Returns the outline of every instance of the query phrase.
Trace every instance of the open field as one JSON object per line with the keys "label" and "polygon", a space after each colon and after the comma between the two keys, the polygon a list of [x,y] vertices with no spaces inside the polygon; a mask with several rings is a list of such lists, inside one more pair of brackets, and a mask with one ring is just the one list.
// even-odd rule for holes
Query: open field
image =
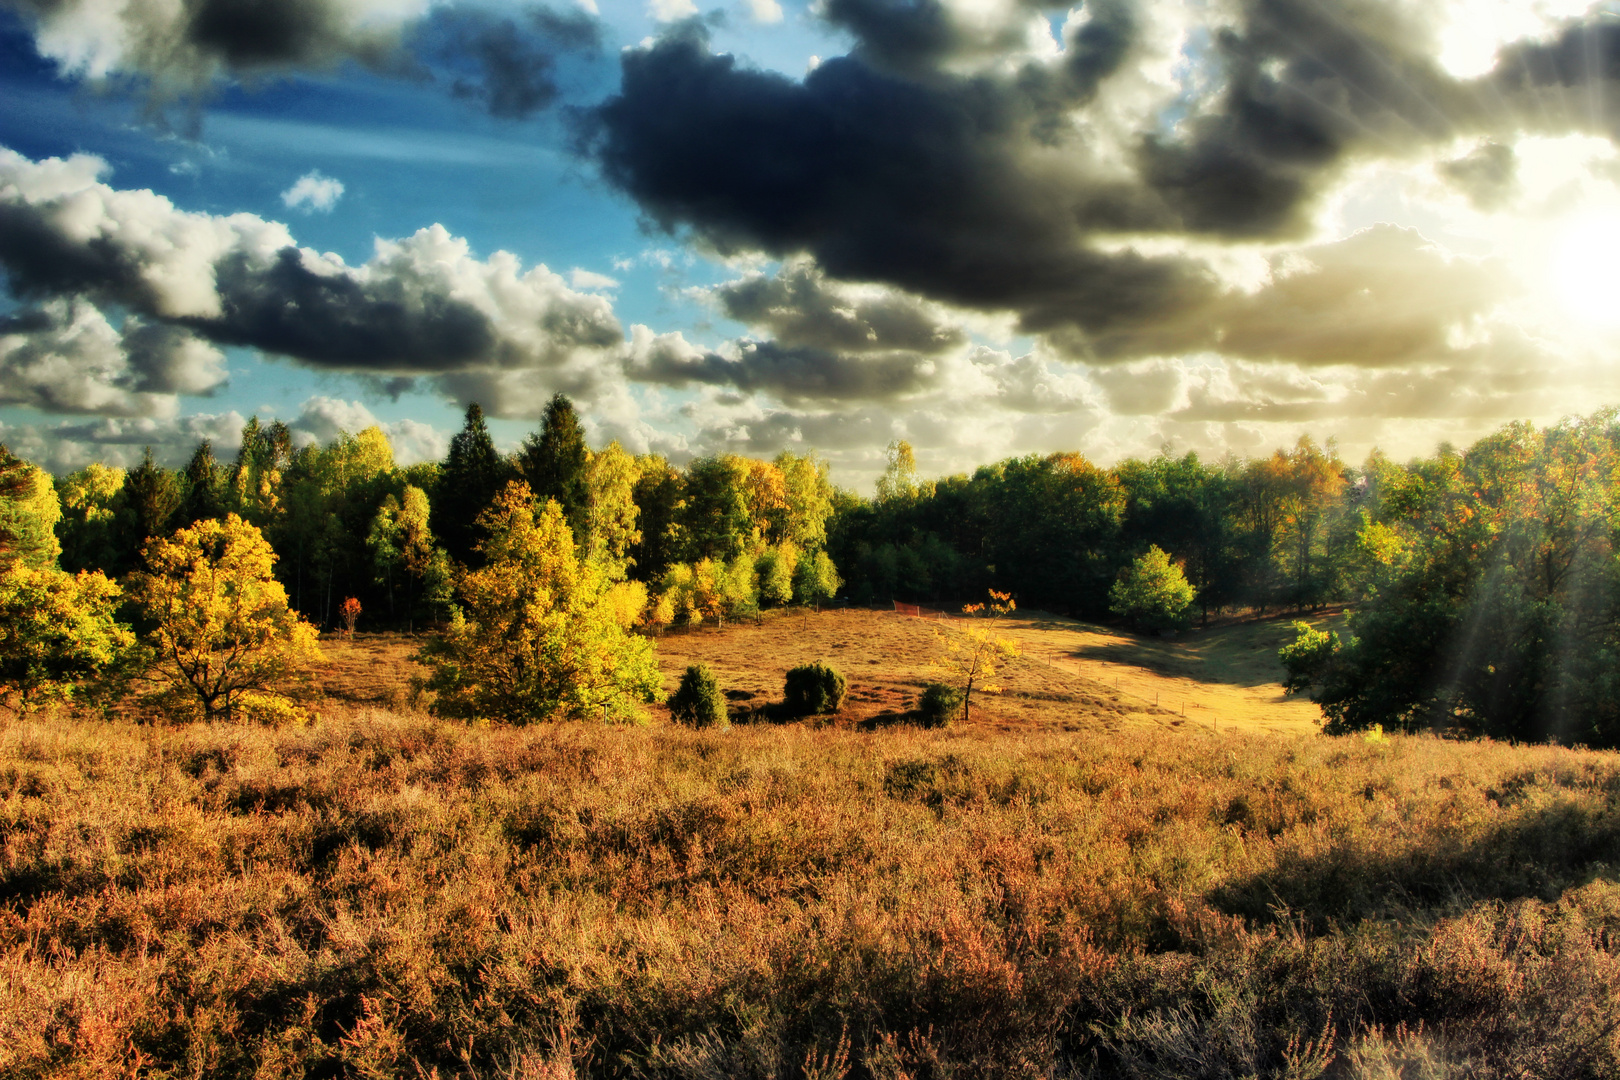
{"label": "open field", "polygon": [[902,721],[937,652],[937,625],[888,613],[845,611],[669,636],[659,643],[668,684],[694,658],[715,666],[740,715],[781,696],[781,671],[827,657],[850,675],[851,702],[837,717],[697,732],[670,725],[482,727],[443,722],[414,710],[410,640],[382,635],[328,642],[321,720],[307,728],[161,727],[52,718],[0,723],[0,1077],[406,1077],[936,1080],[986,1077],[1615,1078],[1620,1066],[1620,754],[1419,739],[1324,738],[1300,720],[1195,722],[1106,685],[1116,669],[1264,712],[1263,651],[1288,623],[1251,623],[1173,642],[1136,642],[1042,617],[1009,625],[1031,648],[975,722],[927,731]]}
{"label": "open field", "polygon": [[[1134,724],[1218,731],[1223,726],[1291,735],[1316,733],[1320,712],[1310,701],[1283,695],[1276,649],[1294,637],[1291,617],[1224,626],[1171,640],[1144,638],[1043,613],[1019,613],[997,624],[1021,645],[1022,655],[1005,667],[1002,694],[974,698],[980,721],[1003,731],[1034,726],[1074,731],[1108,729]],[[965,620],[904,617],[891,612],[853,610],[783,614],[720,631],[710,627],[667,635],[659,643],[668,688],[688,662],[708,662],[737,702],[747,704],[781,698],[781,674],[789,667],[817,660],[832,662],[851,682],[844,718],[857,722],[882,722],[910,709],[924,684],[941,676],[934,667],[943,650],[939,638]]]}

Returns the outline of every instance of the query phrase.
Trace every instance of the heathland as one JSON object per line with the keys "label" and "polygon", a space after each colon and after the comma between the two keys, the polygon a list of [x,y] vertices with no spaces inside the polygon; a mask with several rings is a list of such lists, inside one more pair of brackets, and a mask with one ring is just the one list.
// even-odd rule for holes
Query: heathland
{"label": "heathland", "polygon": [[[386,634],[325,641],[315,722],[299,727],[110,722],[45,713],[0,727],[0,1076],[859,1077],[1101,1076],[1610,1077],[1620,1074],[1620,761],[1613,753],[1400,735],[1329,737],[1278,701],[1276,645],[1293,637],[1286,622],[1251,622],[1149,642],[1050,617],[1007,624],[1025,646],[969,722],[923,730],[909,714],[950,623],[853,610],[778,614],[731,627],[665,635],[658,643],[666,690],[688,662],[707,662],[732,700],[731,728],[697,731],[669,724],[655,705],[649,725],[482,726],[433,718],[410,686],[414,641]],[[830,660],[850,682],[844,709],[829,717],[780,722],[772,711],[785,669],[810,658]]]}

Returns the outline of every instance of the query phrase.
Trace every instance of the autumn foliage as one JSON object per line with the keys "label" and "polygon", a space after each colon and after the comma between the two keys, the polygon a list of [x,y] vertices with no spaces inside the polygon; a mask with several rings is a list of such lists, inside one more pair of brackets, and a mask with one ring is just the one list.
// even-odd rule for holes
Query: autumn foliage
{"label": "autumn foliage", "polygon": [[146,550],[147,571],[134,575],[129,592],[155,626],[148,638],[153,657],[152,678],[160,686],[159,698],[173,715],[211,720],[290,719],[299,715],[287,693],[306,666],[320,659],[316,631],[288,607],[286,591],[271,573],[276,556],[258,529],[231,513],[223,520],[201,520],[166,539],[154,539]]}
{"label": "autumn foliage", "polygon": [[446,717],[524,723],[557,719],[629,721],[641,719],[640,703],[656,699],[661,689],[651,642],[628,632],[640,604],[623,602],[633,588],[611,580],[601,560],[578,558],[573,534],[559,504],[549,499],[539,506],[527,485],[516,481],[505,488],[478,522],[486,537],[478,546],[483,566],[458,573],[455,586],[460,603],[444,633],[422,650],[434,673],[425,685],[437,694],[435,709]]}

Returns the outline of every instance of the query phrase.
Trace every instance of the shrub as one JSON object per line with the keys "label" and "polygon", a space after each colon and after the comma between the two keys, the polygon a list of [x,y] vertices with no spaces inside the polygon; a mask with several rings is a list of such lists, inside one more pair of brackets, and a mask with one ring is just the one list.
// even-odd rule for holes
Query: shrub
{"label": "shrub", "polygon": [[930,728],[944,727],[949,724],[961,710],[963,698],[961,691],[949,685],[936,682],[928,685],[920,697],[918,708],[922,718],[922,726]]}
{"label": "shrub", "polygon": [[819,662],[794,668],[785,674],[784,699],[787,710],[794,715],[816,715],[836,712],[843,701],[846,691],[846,680],[838,671]]}
{"label": "shrub", "polygon": [[1184,628],[1190,620],[1190,609],[1196,597],[1196,590],[1186,579],[1182,569],[1166,552],[1154,545],[1121,571],[1109,594],[1110,610],[1130,622],[1136,629],[1148,632],[1174,631]]}
{"label": "shrub", "polygon": [[725,701],[713,672],[704,663],[688,666],[682,677],[679,688],[669,701],[672,719],[680,723],[699,728],[715,727],[722,728],[729,726]]}

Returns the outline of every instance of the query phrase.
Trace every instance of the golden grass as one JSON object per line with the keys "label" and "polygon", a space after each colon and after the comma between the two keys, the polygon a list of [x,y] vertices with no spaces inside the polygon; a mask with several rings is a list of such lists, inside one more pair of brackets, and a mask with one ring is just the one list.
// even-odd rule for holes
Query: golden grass
{"label": "golden grass", "polygon": [[[1305,698],[1284,695],[1280,682],[1283,673],[1276,651],[1296,637],[1293,625],[1299,616],[1282,616],[1188,631],[1173,639],[1149,638],[1043,613],[1022,614],[1009,623],[1009,632],[1034,656],[1046,660],[1052,667],[1116,690],[1132,707],[1131,720],[1175,725],[1179,718],[1217,734],[1223,728],[1296,736],[1314,734],[1321,722],[1320,710]],[[1306,617],[1313,626],[1341,627],[1343,615]]]}
{"label": "golden grass", "polygon": [[[1414,739],[1293,739],[1148,727],[1019,723],[1018,714],[942,731],[796,723],[697,733],[675,727],[476,729],[328,698],[321,722],[307,729],[143,728],[62,719],[9,723],[0,736],[0,1076],[385,1076],[616,1077],[1347,1076],[1610,1077],[1620,1074],[1620,760],[1612,754]],[[873,692],[912,685],[908,658],[856,682]]]}

